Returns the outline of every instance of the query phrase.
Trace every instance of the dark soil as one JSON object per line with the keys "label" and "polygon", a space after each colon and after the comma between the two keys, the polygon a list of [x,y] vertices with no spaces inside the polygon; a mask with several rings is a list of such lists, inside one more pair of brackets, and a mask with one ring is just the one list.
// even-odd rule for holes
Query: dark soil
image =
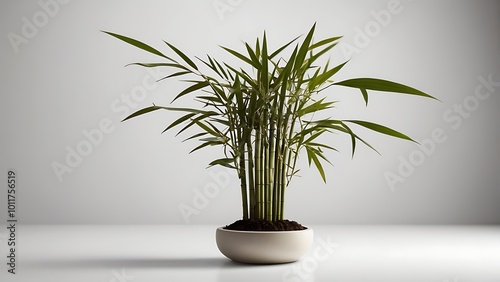
{"label": "dark soil", "polygon": [[244,231],[289,231],[301,230],[308,229],[295,221],[285,220],[272,221],[261,219],[247,219],[245,220],[238,220],[231,224],[224,227],[224,229]]}

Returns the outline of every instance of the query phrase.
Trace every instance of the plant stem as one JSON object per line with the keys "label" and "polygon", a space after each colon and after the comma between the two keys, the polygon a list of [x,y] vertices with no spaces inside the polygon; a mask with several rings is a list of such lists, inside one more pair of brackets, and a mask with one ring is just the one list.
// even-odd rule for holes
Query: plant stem
{"label": "plant stem", "polygon": [[240,168],[239,175],[241,186],[242,201],[243,219],[248,219],[249,214],[248,211],[248,202],[247,189],[246,166],[244,144],[244,142],[243,137],[240,128],[239,133],[238,144],[239,156]]}
{"label": "plant stem", "polygon": [[287,170],[287,166],[288,158],[286,158],[286,153],[287,149],[284,143],[283,142],[282,148],[282,152],[283,152],[282,156],[283,158],[281,164],[281,173],[280,186],[279,193],[280,191],[279,197],[279,202],[280,200],[278,215],[277,217],[279,221],[284,219],[284,202],[285,192],[287,184],[286,182]]}
{"label": "plant stem", "polygon": [[274,144],[275,142],[275,135],[274,137],[275,125],[274,120],[271,118],[269,130],[269,155],[268,159],[269,165],[269,174],[267,195],[266,212],[266,220],[272,220],[273,216],[274,194],[273,196],[274,188],[274,177],[276,172],[275,169],[275,165],[276,153]]}
{"label": "plant stem", "polygon": [[260,218],[260,211],[259,207],[262,202],[263,178],[263,170],[262,166],[263,162],[262,153],[263,155],[262,148],[262,139],[260,127],[256,128],[255,143],[255,183],[257,187],[255,196],[257,203],[254,208],[255,209],[254,214],[252,218]]}
{"label": "plant stem", "polygon": [[253,161],[254,159],[252,147],[252,142],[251,133],[252,129],[247,129],[246,143],[247,147],[248,161],[248,169],[247,167],[248,175],[249,188],[250,200],[250,218],[253,218],[255,213],[255,194],[254,173],[254,163]]}

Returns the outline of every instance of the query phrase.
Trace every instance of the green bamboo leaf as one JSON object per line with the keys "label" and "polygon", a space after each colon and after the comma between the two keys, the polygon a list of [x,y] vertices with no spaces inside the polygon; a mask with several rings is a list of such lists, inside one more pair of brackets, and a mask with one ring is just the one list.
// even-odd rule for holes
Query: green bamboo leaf
{"label": "green bamboo leaf", "polygon": [[293,51],[283,70],[280,74],[276,81],[277,84],[281,84],[282,89],[283,87],[286,88],[287,83],[284,82],[285,79],[286,81],[288,77],[289,79],[290,73],[294,64],[295,59],[298,51],[298,47],[296,46]]}
{"label": "green bamboo leaf", "polygon": [[313,50],[314,49],[322,46],[337,40],[343,37],[341,36],[335,36],[337,37],[333,37],[327,38],[316,43],[311,45],[309,48],[309,50]]}
{"label": "green bamboo leaf", "polygon": [[356,135],[354,133],[345,123],[341,122],[342,126],[344,127],[346,131],[345,132],[349,134],[351,138],[352,148],[352,153],[351,157],[353,158],[355,153],[356,145]]}
{"label": "green bamboo leaf", "polygon": [[316,112],[327,109],[331,108],[331,105],[335,103],[333,102],[323,102],[325,98],[315,102],[312,104],[304,108],[299,110],[297,114],[300,118],[301,117],[307,114]]}
{"label": "green bamboo leaf", "polygon": [[211,118],[210,121],[215,122],[216,122],[225,126],[230,127],[231,125],[231,123],[226,119],[227,120],[215,118]]}
{"label": "green bamboo leaf", "polygon": [[280,53],[285,49],[291,44],[297,40],[297,39],[301,37],[299,36],[295,38],[286,44],[282,46],[275,51],[270,55],[269,54],[269,59],[272,59],[273,58]]}
{"label": "green bamboo leaf", "polygon": [[236,75],[240,77],[246,81],[254,89],[259,89],[258,85],[255,82],[244,70],[239,71],[232,67],[226,64],[224,65]]}
{"label": "green bamboo leaf", "polygon": [[205,138],[200,138],[199,141],[208,142],[212,142],[214,144],[223,144],[223,140],[219,137],[207,137]]}
{"label": "green bamboo leaf", "polygon": [[[257,57],[256,57],[255,53],[248,44],[249,43],[245,43],[246,48],[251,60],[252,60],[254,66],[260,66],[260,63]],[[258,67],[255,69],[259,70],[260,68]]]}
{"label": "green bamboo leaf", "polygon": [[114,33],[105,31],[101,31],[103,32],[136,47],[151,53],[162,57],[171,60],[171,59],[163,54],[159,51],[152,47],[144,43],[132,38]]}
{"label": "green bamboo leaf", "polygon": [[324,182],[326,183],[326,177],[324,169],[321,163],[318,158],[317,153],[314,149],[310,147],[306,147],[306,151],[308,156],[309,166],[311,163],[311,159],[321,176]]}
{"label": "green bamboo leaf", "polygon": [[259,67],[253,64],[255,63],[250,59],[242,54],[238,52],[223,46],[220,47],[222,48],[234,56],[245,62],[254,67],[257,69]]}
{"label": "green bamboo leaf", "polygon": [[234,164],[235,161],[234,158],[220,158],[222,159],[217,159],[209,163],[209,167],[216,166],[214,165],[219,165],[225,167],[233,169],[235,168],[233,164]]}
{"label": "green bamboo leaf", "polygon": [[214,95],[212,96],[197,96],[196,99],[197,100],[203,103],[209,104],[210,103],[216,104],[218,105],[222,105],[223,102],[222,101],[219,96]]}
{"label": "green bamboo leaf", "polygon": [[261,65],[260,76],[260,80],[262,84],[264,93],[267,93],[269,89],[269,85],[268,78],[269,80],[268,65],[268,60],[267,43],[266,34],[264,33],[262,45],[261,56]]}
{"label": "green bamboo leaf", "polygon": [[[214,126],[208,122],[205,122],[208,124],[204,124],[203,122],[198,121],[194,122],[201,128],[211,135],[216,137],[220,137],[222,135],[220,131],[217,130],[215,126]],[[208,126],[209,124],[210,126],[210,127]]]}
{"label": "green bamboo leaf", "polygon": [[163,133],[176,126],[187,120],[191,119],[191,118],[197,114],[194,113],[189,113],[179,118],[173,122],[166,128],[161,132]]}
{"label": "green bamboo leaf", "polygon": [[398,83],[386,80],[370,78],[356,78],[334,83],[334,85],[339,85],[354,88],[369,90],[381,91],[398,93],[414,95],[421,96],[438,100],[438,99],[432,96],[414,88]]}
{"label": "green bamboo leaf", "polygon": [[[208,67],[214,71],[219,77],[223,77],[222,75],[216,67],[214,63],[213,62],[212,58],[208,55],[207,55],[209,62],[206,61],[198,57],[196,57],[197,59],[203,63]],[[224,76],[224,78],[228,79],[227,78],[227,76]]]}
{"label": "green bamboo leaf", "polygon": [[193,68],[196,70],[198,70],[198,69],[195,63],[189,58],[181,51],[171,44],[165,41],[164,42],[176,53],[188,64]]}
{"label": "green bamboo leaf", "polygon": [[357,120],[344,120],[344,122],[348,122],[353,123],[383,134],[402,139],[408,140],[413,142],[418,143],[406,135],[397,131],[382,125],[370,122]]}
{"label": "green bamboo leaf", "polygon": [[304,61],[310,45],[315,29],[316,24],[316,22],[312,27],[308,33],[301,46],[297,54],[295,61],[294,71],[296,71],[300,69],[301,68]]}
{"label": "green bamboo leaf", "polygon": [[337,45],[337,43],[333,43],[326,47],[316,54],[312,55],[310,58],[310,64],[311,64],[327,52]]}
{"label": "green bamboo leaf", "polygon": [[208,146],[211,146],[222,145],[223,143],[219,141],[218,142],[212,141],[207,141],[205,142],[204,142],[200,145],[191,150],[189,153],[192,153]]}
{"label": "green bamboo leaf", "polygon": [[335,120],[323,119],[325,120],[308,121],[304,121],[305,124],[307,124],[307,128],[301,131],[300,132],[305,135],[320,131],[326,130],[331,131],[329,130],[334,130],[344,132],[346,131],[344,127],[341,126],[341,121]]}
{"label": "green bamboo leaf", "polygon": [[331,150],[339,152],[338,151],[338,150],[328,145],[320,143],[312,142],[311,143],[310,141],[309,146],[315,147],[319,147],[324,148]]}
{"label": "green bamboo leaf", "polygon": [[194,125],[197,125],[201,121],[207,118],[207,117],[203,115],[199,115],[192,119],[191,120],[191,121],[180,130],[176,133],[176,136],[180,135],[181,133],[190,128]]}
{"label": "green bamboo leaf", "polygon": [[374,148],[374,147],[364,140],[355,134],[356,139],[360,140],[363,143],[374,151],[378,154],[381,155],[379,151]]}
{"label": "green bamboo leaf", "polygon": [[127,66],[136,65],[148,68],[161,67],[170,67],[179,68],[190,72],[187,68],[179,64],[175,63],[132,63],[125,65]]}
{"label": "green bamboo leaf", "polygon": [[198,133],[191,136],[181,141],[183,142],[193,139],[203,136],[207,135],[209,133],[205,132],[200,132],[202,133]]}
{"label": "green bamboo leaf", "polygon": [[193,73],[189,71],[180,71],[182,72],[177,72],[170,75],[164,77],[157,80],[156,82],[159,82],[166,79],[178,76],[182,76],[183,75]]}
{"label": "green bamboo leaf", "polygon": [[366,105],[368,104],[368,94],[366,89],[364,88],[360,88],[360,90],[362,93],[362,95]]}
{"label": "green bamboo leaf", "polygon": [[122,120],[122,122],[130,119],[144,114],[147,113],[161,109],[163,108],[158,106],[152,105],[154,106],[147,107],[137,111],[128,116]]}
{"label": "green bamboo leaf", "polygon": [[[316,133],[312,134],[311,135],[311,136],[303,142],[305,144],[309,146],[313,146],[311,144],[316,143],[312,142],[312,141],[320,136],[328,130],[325,129],[321,129],[314,132]],[[305,136],[307,134],[300,133],[298,133]]]}
{"label": "green bamboo leaf", "polygon": [[339,71],[340,71],[345,64],[347,64],[348,61],[345,62],[319,75],[316,75],[309,81],[308,86],[311,91],[316,88],[319,87]]}
{"label": "green bamboo leaf", "polygon": [[215,63],[226,79],[228,78],[228,74],[227,76],[226,72],[219,62],[217,60],[213,59],[213,60]]}
{"label": "green bamboo leaf", "polygon": [[186,112],[200,114],[208,116],[217,114],[217,112],[213,111],[209,111],[191,108],[187,108],[171,107],[160,107],[163,109],[171,111]]}
{"label": "green bamboo leaf", "polygon": [[[337,130],[348,134],[349,134],[355,138],[356,139],[360,141],[370,148],[378,154],[381,155],[379,151],[374,148],[374,147],[364,140],[357,135],[344,123],[342,123],[343,127],[342,127]],[[353,149],[352,156],[354,156],[354,151],[355,149],[353,145]]]}
{"label": "green bamboo leaf", "polygon": [[255,49],[254,49],[256,53],[256,56],[259,57],[260,57],[260,48],[259,37],[257,37],[256,40]]}
{"label": "green bamboo leaf", "polygon": [[214,92],[211,94],[213,94],[219,98],[220,98],[223,103],[224,101],[224,104],[227,104],[229,100],[224,91],[222,88],[224,86],[216,85],[211,83],[210,86]]}
{"label": "green bamboo leaf", "polygon": [[190,86],[184,90],[175,97],[172,102],[185,95],[194,91],[198,90],[207,86],[209,86],[210,83],[207,81],[197,81],[196,83]]}

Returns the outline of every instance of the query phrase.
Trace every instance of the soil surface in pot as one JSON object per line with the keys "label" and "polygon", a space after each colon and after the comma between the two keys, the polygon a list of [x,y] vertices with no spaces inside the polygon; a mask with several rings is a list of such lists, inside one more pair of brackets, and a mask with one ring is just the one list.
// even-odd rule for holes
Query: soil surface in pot
{"label": "soil surface in pot", "polygon": [[285,220],[273,221],[261,219],[246,219],[244,220],[238,220],[231,224],[224,227],[224,229],[232,230],[245,231],[289,231],[301,230],[308,229],[295,221]]}

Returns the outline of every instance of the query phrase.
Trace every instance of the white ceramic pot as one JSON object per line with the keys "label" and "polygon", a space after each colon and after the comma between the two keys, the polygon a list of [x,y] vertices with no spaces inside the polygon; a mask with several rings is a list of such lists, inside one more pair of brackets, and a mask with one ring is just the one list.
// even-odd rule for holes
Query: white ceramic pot
{"label": "white ceramic pot", "polygon": [[304,255],[310,248],[313,242],[313,230],[309,228],[303,230],[291,231],[241,231],[229,230],[219,227],[216,231],[216,242],[219,249],[222,254],[234,261],[243,263],[262,264],[272,264],[294,262]]}

